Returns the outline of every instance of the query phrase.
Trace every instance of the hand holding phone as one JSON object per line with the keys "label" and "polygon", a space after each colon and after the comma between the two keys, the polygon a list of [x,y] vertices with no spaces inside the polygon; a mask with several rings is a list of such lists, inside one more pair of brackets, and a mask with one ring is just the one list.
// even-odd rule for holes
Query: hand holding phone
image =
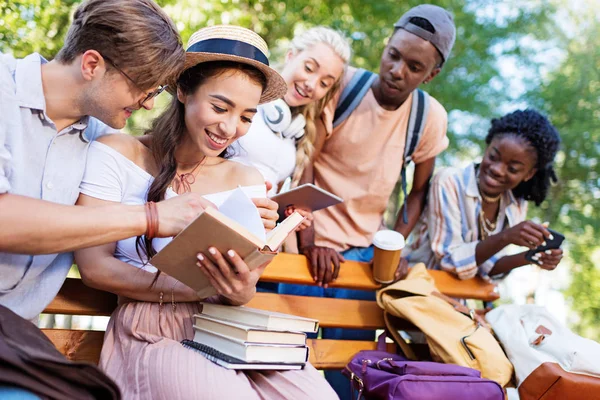
{"label": "hand holding phone", "polygon": [[548,239],[547,237],[545,243],[535,248],[530,250],[525,253],[525,259],[533,263],[537,261],[532,258],[536,254],[545,252],[546,250],[559,249],[565,238],[564,235],[549,228],[547,228],[551,235]]}

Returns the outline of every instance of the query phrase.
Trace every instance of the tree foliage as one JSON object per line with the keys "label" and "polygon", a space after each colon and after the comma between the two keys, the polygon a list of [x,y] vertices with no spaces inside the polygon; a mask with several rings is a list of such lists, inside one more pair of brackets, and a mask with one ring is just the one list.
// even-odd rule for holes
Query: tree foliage
{"label": "tree foliage", "polygon": [[590,4],[588,12],[579,12],[571,17],[569,26],[572,38],[565,40],[563,62],[544,79],[543,83],[528,95],[528,101],[546,112],[561,134],[562,146],[558,164],[559,184],[552,188],[550,195],[551,201],[545,202],[539,213],[547,220],[556,221],[554,227],[566,233],[570,256],[573,261],[572,282],[567,294],[571,299],[571,308],[577,312],[579,319],[576,324],[578,330],[588,336],[600,340],[600,265],[597,261],[600,255],[600,246],[598,242],[600,235],[600,116],[600,21]]}

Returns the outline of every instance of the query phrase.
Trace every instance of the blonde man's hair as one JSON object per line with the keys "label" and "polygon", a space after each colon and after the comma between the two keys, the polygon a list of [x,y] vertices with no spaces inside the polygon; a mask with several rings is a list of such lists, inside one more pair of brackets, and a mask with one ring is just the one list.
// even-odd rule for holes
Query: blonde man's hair
{"label": "blonde man's hair", "polygon": [[149,90],[178,76],[184,63],[185,55],[180,37],[174,24],[162,9],[153,0],[89,0],[84,2],[76,9],[63,46],[56,56],[56,60],[63,64],[69,64],[79,55],[89,50],[95,50],[127,72],[142,90]]}
{"label": "blonde man's hair", "polygon": [[[312,161],[312,157],[314,153],[314,144],[316,140],[317,132],[315,124],[315,118],[318,118],[327,104],[332,98],[339,88],[344,74],[343,73],[340,77],[321,100],[298,108],[298,112],[304,116],[306,120],[305,133],[297,144],[296,159],[296,167],[292,177],[292,185],[296,186],[299,182],[302,176],[304,170]],[[327,27],[319,26],[310,29],[299,35],[295,36],[291,43],[291,49],[295,54],[307,49],[317,44],[322,43],[331,48],[334,53],[340,57],[344,64],[344,73],[347,67],[351,57],[351,47],[348,41],[342,33]]]}

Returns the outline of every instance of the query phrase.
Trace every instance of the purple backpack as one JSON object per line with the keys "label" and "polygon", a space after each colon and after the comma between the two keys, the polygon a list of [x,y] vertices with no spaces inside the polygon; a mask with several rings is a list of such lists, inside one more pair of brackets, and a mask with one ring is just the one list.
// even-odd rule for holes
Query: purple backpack
{"label": "purple backpack", "polygon": [[[358,400],[364,396],[365,399],[406,400],[505,400],[505,395],[503,389],[496,381],[480,378],[480,371],[456,365],[422,361],[409,361],[402,356],[379,350],[358,352],[342,372],[350,378],[352,387],[358,391]],[[378,349],[385,348],[385,335],[380,335]]]}

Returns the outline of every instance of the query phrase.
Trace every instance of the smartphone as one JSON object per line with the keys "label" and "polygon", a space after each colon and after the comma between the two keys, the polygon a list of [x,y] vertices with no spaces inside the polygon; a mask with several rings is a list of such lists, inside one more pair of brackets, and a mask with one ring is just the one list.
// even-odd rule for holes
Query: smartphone
{"label": "smartphone", "polygon": [[525,259],[531,262],[535,262],[532,258],[535,254],[543,252],[547,250],[554,249],[558,249],[563,242],[565,238],[562,234],[551,229],[547,228],[548,231],[552,234],[553,238],[551,239],[546,239],[546,245],[541,245],[534,249],[527,251],[525,255]]}

